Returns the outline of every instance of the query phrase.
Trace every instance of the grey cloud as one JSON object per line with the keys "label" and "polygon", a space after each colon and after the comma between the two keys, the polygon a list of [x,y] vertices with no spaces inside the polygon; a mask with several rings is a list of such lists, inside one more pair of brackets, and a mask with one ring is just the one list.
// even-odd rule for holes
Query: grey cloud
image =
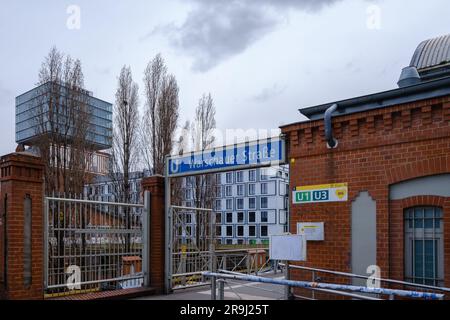
{"label": "grey cloud", "polygon": [[274,84],[272,87],[264,88],[261,92],[251,98],[255,101],[258,102],[264,102],[282,94],[286,89],[287,88],[286,86],[282,87],[279,87],[278,84]]}
{"label": "grey cloud", "polygon": [[257,1],[243,0],[191,0],[196,7],[189,13],[185,21],[179,26],[172,24],[158,27],[140,39],[142,40],[157,33],[161,33],[168,36],[171,44],[181,52],[193,57],[193,69],[202,72],[207,71],[226,59],[243,52],[252,44],[266,35],[277,26],[290,9],[302,10],[309,12],[316,12],[326,6],[343,0],[261,0]]}

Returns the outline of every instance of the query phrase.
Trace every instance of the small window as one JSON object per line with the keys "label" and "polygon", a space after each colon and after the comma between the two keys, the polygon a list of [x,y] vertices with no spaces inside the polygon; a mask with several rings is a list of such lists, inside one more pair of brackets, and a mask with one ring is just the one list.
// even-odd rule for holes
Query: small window
{"label": "small window", "polygon": [[244,223],[244,212],[238,212],[237,215],[237,222],[240,223]]}
{"label": "small window", "polygon": [[238,183],[242,183],[244,179],[243,178],[243,173],[244,172],[240,171],[236,173],[236,179]]}
{"label": "small window", "polygon": [[267,209],[268,207],[268,198],[266,197],[261,197],[261,208],[263,209]]}
{"label": "small window", "polygon": [[250,198],[248,199],[249,203],[249,209],[256,209],[256,198]]}
{"label": "small window", "polygon": [[268,227],[266,226],[261,226],[260,233],[261,237],[267,237],[268,235]]}
{"label": "small window", "polygon": [[238,198],[236,201],[237,210],[238,209],[243,209],[244,207],[244,199],[242,198]]}
{"label": "small window", "polygon": [[233,235],[233,227],[231,226],[227,226],[226,229],[226,236],[228,237],[232,237]]}
{"label": "small window", "polygon": [[231,186],[227,186],[225,187],[226,193],[226,197],[231,197],[232,195],[232,186],[230,185]]}
{"label": "small window", "polygon": [[261,194],[265,195],[268,194],[268,184],[266,183],[261,183]]}
{"label": "small window", "polygon": [[249,181],[256,181],[256,170],[250,170],[249,173]]}
{"label": "small window", "polygon": [[222,230],[221,226],[217,226],[216,229],[216,235],[217,237],[221,237]]}
{"label": "small window", "polygon": [[244,235],[244,226],[237,226],[237,236],[239,237],[243,237]]}
{"label": "small window", "polygon": [[216,200],[215,203],[215,210],[221,210],[221,200]]}
{"label": "small window", "polygon": [[237,185],[237,195],[240,196],[244,196],[244,185]]}
{"label": "small window", "polygon": [[226,173],[226,183],[229,184],[233,183],[233,179],[232,179],[233,177],[232,172],[228,172],[230,173]]}
{"label": "small window", "polygon": [[228,210],[232,210],[233,208],[233,199],[226,199],[226,209]]}
{"label": "small window", "polygon": [[249,226],[249,237],[256,237],[256,227],[254,225],[250,225],[252,226]]}
{"label": "small window", "polygon": [[227,212],[226,215],[226,223],[232,223],[233,221],[233,213],[231,212]]}
{"label": "small window", "polygon": [[228,245],[232,245],[233,243],[232,239],[226,239],[226,244]]}
{"label": "small window", "polygon": [[216,222],[217,224],[221,224],[222,222],[222,214],[219,212],[217,212],[216,215]]}
{"label": "small window", "polygon": [[222,197],[222,187],[220,186],[216,186],[216,197],[218,198]]}
{"label": "small window", "polygon": [[248,194],[251,195],[255,195],[255,184],[249,184],[248,187]]}
{"label": "small window", "polygon": [[261,223],[267,223],[268,221],[268,212],[266,211],[262,211],[261,214]]}
{"label": "small window", "polygon": [[444,257],[443,248],[444,244],[443,237],[443,218],[442,209],[438,207],[413,207],[405,210],[405,280],[421,284],[436,286],[444,286]]}
{"label": "small window", "polygon": [[248,218],[250,223],[255,223],[256,221],[256,213],[252,211],[248,213]]}
{"label": "small window", "polygon": [[217,184],[221,184],[221,174],[219,173],[217,174],[216,175],[216,182]]}

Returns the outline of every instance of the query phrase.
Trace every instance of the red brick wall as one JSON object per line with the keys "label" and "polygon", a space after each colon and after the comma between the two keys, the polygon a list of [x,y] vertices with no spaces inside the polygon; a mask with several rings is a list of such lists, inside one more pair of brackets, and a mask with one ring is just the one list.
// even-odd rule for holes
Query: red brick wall
{"label": "red brick wall", "polygon": [[[7,275],[4,287],[3,297],[9,299],[43,299],[43,293],[43,180],[43,166],[39,159],[33,156],[16,153],[5,156],[0,159],[0,170],[1,196],[0,212],[6,213],[6,236],[2,228],[0,235],[1,247],[6,247],[7,253]],[[24,200],[26,195],[30,196],[32,200],[32,275],[31,287],[24,286]],[[2,259],[0,272],[3,274],[5,266]],[[6,196],[9,204],[4,209],[4,200]],[[6,237],[7,244],[3,243]]]}
{"label": "red brick wall", "polygon": [[[347,182],[349,189],[349,201],[337,203],[291,205],[291,232],[295,233],[297,221],[325,221],[325,242],[308,242],[307,266],[351,272],[351,204],[361,191],[367,191],[376,202],[377,214],[377,263],[381,268],[383,277],[400,277],[398,259],[404,254],[398,243],[398,237],[403,238],[403,231],[395,217],[390,219],[393,215],[398,218],[398,204],[394,204],[393,210],[389,211],[389,185],[403,180],[430,175],[450,172],[450,97],[446,97],[342,116],[334,116],[333,121],[334,133],[339,142],[337,149],[327,149],[325,141],[323,120],[299,123],[281,127],[288,140],[288,158],[290,162],[290,185],[292,189],[296,186]],[[447,210],[447,219],[444,223],[447,252],[449,247],[450,229]],[[446,272],[446,285],[450,286],[450,280],[448,276],[450,255],[446,254],[445,268]],[[300,278],[300,273],[293,272],[294,278]]]}
{"label": "red brick wall", "polygon": [[164,281],[165,277],[164,273],[165,257],[165,190],[164,177],[160,176],[155,176],[143,179],[142,184],[142,190],[146,191],[150,191],[151,195],[150,220],[150,260],[149,264],[150,274],[150,286],[156,288],[160,293],[164,291]]}

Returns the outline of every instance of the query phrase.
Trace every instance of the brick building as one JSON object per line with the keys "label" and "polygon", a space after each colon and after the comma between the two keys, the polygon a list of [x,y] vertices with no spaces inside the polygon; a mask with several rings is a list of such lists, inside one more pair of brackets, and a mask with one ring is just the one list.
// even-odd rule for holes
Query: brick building
{"label": "brick building", "polygon": [[[288,158],[290,162],[290,186],[302,190],[318,190],[319,194],[313,194],[313,198],[295,199],[295,191],[291,204],[290,231],[296,234],[298,222],[324,222],[324,241],[307,241],[307,260],[302,265],[367,275],[367,266],[379,265],[382,277],[424,284],[450,287],[450,35],[425,41],[418,46],[409,67],[403,69],[397,89],[307,108],[299,110],[310,120],[283,126],[282,131],[288,142]],[[348,194],[341,201],[321,202],[320,189],[334,187],[323,184],[348,184],[342,190]],[[306,277],[304,272],[297,271],[292,273],[292,278],[298,280]]]}

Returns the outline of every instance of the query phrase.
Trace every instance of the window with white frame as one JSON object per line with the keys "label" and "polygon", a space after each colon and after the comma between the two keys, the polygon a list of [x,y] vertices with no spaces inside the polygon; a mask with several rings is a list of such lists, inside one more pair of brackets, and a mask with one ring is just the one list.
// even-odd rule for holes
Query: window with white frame
{"label": "window with white frame", "polygon": [[244,235],[244,226],[237,226],[237,237],[243,237]]}
{"label": "window with white frame", "polygon": [[221,173],[217,173],[216,176],[216,182],[217,184],[221,184]]}
{"label": "window with white frame", "polygon": [[251,195],[255,195],[255,184],[253,183],[251,184],[249,184],[248,187],[248,194]]}
{"label": "window with white frame", "polygon": [[249,170],[249,181],[256,181],[256,170]]}
{"label": "window with white frame", "polygon": [[249,237],[256,237],[256,227],[255,225],[251,225],[248,227],[249,233]]}
{"label": "window with white frame", "polygon": [[216,215],[216,222],[217,224],[221,224],[222,222],[222,214],[221,212],[217,212]]}
{"label": "window with white frame", "polygon": [[231,197],[232,195],[232,187],[230,184],[229,186],[225,186],[225,193],[226,197]]}
{"label": "window with white frame", "polygon": [[221,201],[222,200],[219,199],[215,200],[215,210],[221,210]]}
{"label": "window with white frame", "polygon": [[443,221],[443,217],[442,208],[430,206],[407,208],[404,213],[405,225],[404,229],[405,243],[405,280],[416,283],[435,286],[444,286],[444,258]]}
{"label": "window with white frame", "polygon": [[248,222],[251,223],[255,223],[256,221],[256,212],[252,211],[251,210],[248,214]]}
{"label": "window with white frame", "polygon": [[240,171],[236,172],[236,182],[241,183],[242,183],[244,179],[243,176],[243,171]]}
{"label": "window with white frame", "polygon": [[216,186],[216,197],[219,198],[222,196],[222,187],[220,186]]}
{"label": "window with white frame", "polygon": [[233,213],[231,212],[227,212],[226,215],[226,223],[232,223],[233,221]]}
{"label": "window with white frame", "polygon": [[260,204],[262,209],[267,209],[268,207],[268,198],[266,197],[261,197],[261,201],[260,199],[261,203]]}
{"label": "window with white frame", "polygon": [[233,226],[227,226],[226,229],[226,236],[228,237],[232,237],[233,235]]}
{"label": "window with white frame", "polygon": [[265,195],[268,194],[268,184],[266,183],[261,183],[261,194]]}
{"label": "window with white frame", "polygon": [[221,226],[216,226],[216,237],[221,237],[222,235],[222,230]]}
{"label": "window with white frame", "polygon": [[244,212],[238,212],[237,215],[237,222],[240,223],[244,223]]}
{"label": "window with white frame", "polygon": [[260,218],[261,223],[267,223],[268,221],[268,212],[266,211],[261,211],[261,220]]}
{"label": "window with white frame", "polygon": [[226,199],[226,209],[228,210],[232,210],[233,208],[233,199]]}
{"label": "window with white frame", "polygon": [[268,226],[261,226],[260,229],[260,236],[263,237],[267,237],[268,235]]}
{"label": "window with white frame", "polygon": [[237,195],[240,196],[244,196],[244,185],[237,185]]}
{"label": "window with white frame", "polygon": [[236,201],[236,206],[238,210],[242,210],[244,207],[244,199],[242,198],[238,198]]}
{"label": "window with white frame", "polygon": [[251,209],[256,209],[256,198],[248,198],[249,204],[248,208]]}
{"label": "window with white frame", "polygon": [[226,183],[229,184],[233,183],[233,179],[231,178],[233,178],[233,174],[232,172],[228,172],[227,174],[226,172]]}

